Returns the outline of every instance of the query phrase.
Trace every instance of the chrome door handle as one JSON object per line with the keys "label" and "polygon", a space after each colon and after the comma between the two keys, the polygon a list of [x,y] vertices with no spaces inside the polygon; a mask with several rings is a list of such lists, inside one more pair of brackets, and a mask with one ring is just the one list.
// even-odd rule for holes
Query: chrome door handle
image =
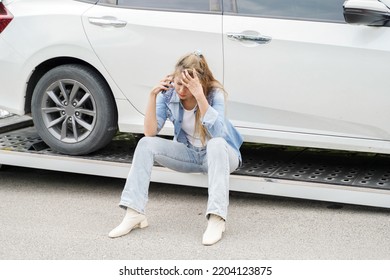
{"label": "chrome door handle", "polygon": [[106,26],[121,27],[125,27],[127,24],[127,22],[122,20],[119,20],[115,18],[109,17],[102,17],[94,18],[96,17],[91,17],[89,18],[88,19],[91,24],[92,24],[100,26]]}
{"label": "chrome door handle", "polygon": [[269,43],[272,39],[271,37],[263,35],[252,35],[240,33],[227,33],[227,37],[232,40],[239,41],[247,41],[254,42],[258,44],[264,44]]}

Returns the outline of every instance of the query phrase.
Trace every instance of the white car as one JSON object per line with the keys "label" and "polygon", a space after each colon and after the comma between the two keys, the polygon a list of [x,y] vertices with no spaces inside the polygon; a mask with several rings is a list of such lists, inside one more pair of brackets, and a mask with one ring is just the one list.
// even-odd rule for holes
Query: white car
{"label": "white car", "polygon": [[[10,112],[22,115],[32,113],[35,125],[43,140],[56,151],[69,154],[83,154],[92,152],[106,145],[117,131],[143,133],[143,116],[149,91],[154,84],[173,70],[174,64],[181,55],[201,49],[216,76],[224,85],[228,93],[227,114],[247,142],[265,143],[385,153],[390,154],[390,96],[388,68],[390,64],[390,0],[299,0],[295,1],[275,0],[98,0],[83,1],[67,0],[2,0],[0,4],[0,107]],[[168,126],[164,133],[173,133]]]}

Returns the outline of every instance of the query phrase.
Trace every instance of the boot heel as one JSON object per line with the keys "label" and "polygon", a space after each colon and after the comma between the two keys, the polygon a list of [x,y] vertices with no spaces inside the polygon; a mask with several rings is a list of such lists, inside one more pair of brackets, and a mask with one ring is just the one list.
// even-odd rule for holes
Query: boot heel
{"label": "boot heel", "polygon": [[139,224],[139,228],[144,228],[148,226],[148,224],[147,219],[145,219]]}

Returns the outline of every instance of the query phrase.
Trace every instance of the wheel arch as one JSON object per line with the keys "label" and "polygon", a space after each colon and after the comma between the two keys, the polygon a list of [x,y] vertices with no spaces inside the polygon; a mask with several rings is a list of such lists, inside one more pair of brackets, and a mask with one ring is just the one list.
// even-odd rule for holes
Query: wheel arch
{"label": "wheel arch", "polygon": [[[61,65],[74,64],[82,65],[86,66],[92,70],[101,77],[104,82],[106,83],[107,87],[110,91],[111,97],[115,100],[113,92],[109,84],[106,79],[94,66],[87,62],[78,58],[70,57],[62,56],[64,57],[58,57],[49,59],[43,62],[37,66],[34,70],[27,83],[26,93],[25,98],[25,104],[24,108],[25,114],[31,114],[31,106],[32,96],[35,88],[38,82],[42,77],[46,73],[50,70]],[[115,110],[119,113],[115,101]]]}

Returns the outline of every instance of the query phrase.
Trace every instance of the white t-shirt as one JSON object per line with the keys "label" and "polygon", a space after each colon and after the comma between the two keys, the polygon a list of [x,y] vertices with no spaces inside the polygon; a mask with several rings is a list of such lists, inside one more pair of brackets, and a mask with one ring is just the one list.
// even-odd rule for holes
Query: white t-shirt
{"label": "white t-shirt", "polygon": [[183,131],[186,133],[187,138],[190,143],[191,144],[196,147],[203,147],[203,145],[200,138],[200,135],[195,135],[196,111],[197,107],[196,105],[193,109],[189,110],[184,109],[183,117],[182,126]]}

